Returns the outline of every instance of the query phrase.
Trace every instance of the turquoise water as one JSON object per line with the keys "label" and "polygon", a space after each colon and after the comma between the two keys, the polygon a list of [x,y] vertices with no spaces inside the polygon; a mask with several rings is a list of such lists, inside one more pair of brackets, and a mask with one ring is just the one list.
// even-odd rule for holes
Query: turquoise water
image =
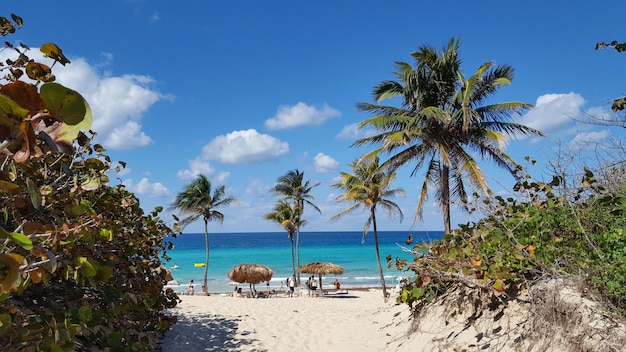
{"label": "turquoise water", "polygon": [[[256,263],[266,265],[273,269],[275,273],[270,283],[271,287],[278,289],[280,285],[292,273],[290,243],[286,232],[272,232],[270,233],[209,233],[210,255],[208,270],[208,286],[210,292],[229,292],[233,289],[227,276],[228,271],[235,265],[243,263]],[[369,232],[364,243],[361,243],[362,232],[302,232],[300,239],[300,265],[313,261],[330,262],[340,265],[345,269],[345,273],[337,276],[331,275],[323,277],[324,288],[330,287],[336,277],[346,289],[352,287],[381,286],[377,267],[373,237],[373,233]],[[196,285],[196,292],[200,292],[204,271],[204,267],[195,267],[193,263],[205,263],[205,249],[204,234],[191,233],[165,239],[174,243],[174,248],[166,253],[173,259],[165,265],[172,270],[173,277],[183,287],[192,279]],[[416,241],[428,241],[441,238],[444,232],[401,231],[397,232],[379,232],[379,245],[386,285],[396,285],[398,278],[409,275],[394,268],[387,269],[385,257],[390,256],[411,259],[411,255],[403,250],[401,246],[406,247],[405,242],[410,234]],[[301,274],[302,279],[310,274]],[[176,263],[177,269],[172,268]]]}

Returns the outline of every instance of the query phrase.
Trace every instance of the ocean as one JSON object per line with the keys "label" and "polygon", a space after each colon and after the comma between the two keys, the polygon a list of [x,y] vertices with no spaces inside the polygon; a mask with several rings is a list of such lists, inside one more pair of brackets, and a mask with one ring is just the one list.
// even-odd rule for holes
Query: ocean
{"label": "ocean", "polygon": [[[277,290],[292,272],[290,242],[286,232],[264,232],[262,233],[209,233],[210,256],[208,270],[208,287],[210,292],[230,292],[234,288],[227,274],[235,265],[245,263],[256,263],[265,265],[276,271],[269,285]],[[344,288],[381,286],[377,265],[372,231],[369,231],[363,244],[361,231],[353,232],[300,232],[300,265],[314,261],[329,262],[342,266],[345,270],[345,274],[322,276],[324,288],[330,288],[336,277]],[[197,267],[193,263],[205,263],[205,245],[203,233],[184,233],[174,238],[169,235],[166,239],[174,244],[174,248],[166,253],[172,259],[164,264],[172,271],[173,277],[180,285],[174,285],[176,290],[181,290],[193,279],[196,292],[201,292],[204,271],[204,267]],[[443,231],[379,231],[379,248],[386,284],[391,287],[397,285],[400,278],[412,274],[400,271],[393,267],[387,269],[386,256],[390,255],[394,258],[412,259],[411,254],[403,250],[408,236],[412,235],[415,243],[441,238]],[[310,274],[304,274],[300,275],[303,282]],[[247,288],[247,284],[242,285]]]}

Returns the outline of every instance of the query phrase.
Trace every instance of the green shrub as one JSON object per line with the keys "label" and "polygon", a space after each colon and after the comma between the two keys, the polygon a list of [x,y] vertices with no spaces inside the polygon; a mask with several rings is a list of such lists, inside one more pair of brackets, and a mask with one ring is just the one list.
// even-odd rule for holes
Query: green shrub
{"label": "green shrub", "polygon": [[398,269],[412,271],[415,278],[406,282],[398,301],[406,303],[414,309],[424,303],[430,301],[455,283],[461,283],[480,290],[490,290],[496,297],[513,298],[539,280],[560,275],[582,277],[585,291],[600,295],[610,302],[623,315],[626,311],[626,219],[626,188],[616,191],[608,191],[597,185],[592,173],[586,169],[581,185],[572,199],[556,195],[560,184],[560,178],[556,177],[549,183],[535,182],[528,180],[518,183],[514,189],[519,195],[515,198],[496,197],[489,200],[476,199],[487,211],[488,215],[476,223],[465,224],[451,234],[444,235],[441,241],[419,244],[413,247],[415,258],[411,261],[397,258],[394,263],[388,257],[389,265],[395,265]]}
{"label": "green shrub", "polygon": [[[169,274],[162,265],[160,256],[165,256],[166,248],[163,239],[171,231],[158,216],[161,208],[147,214],[140,208],[139,200],[122,186],[109,186],[107,173],[111,171],[111,161],[100,144],[92,145],[91,112],[87,103],[79,93],[55,83],[50,66],[70,63],[53,43],[41,45],[41,51],[54,62],[49,66],[29,59],[27,46],[15,48],[7,42],[7,46],[19,53],[14,61],[8,60],[2,69],[5,73],[0,92],[0,351],[151,351],[162,333],[168,330],[174,320],[162,311],[176,305],[176,295],[170,290],[163,290]],[[9,19],[0,16],[4,36],[16,31]],[[22,23],[21,18],[12,14],[12,19],[18,28]],[[21,77],[28,77],[33,83],[22,82]]]}

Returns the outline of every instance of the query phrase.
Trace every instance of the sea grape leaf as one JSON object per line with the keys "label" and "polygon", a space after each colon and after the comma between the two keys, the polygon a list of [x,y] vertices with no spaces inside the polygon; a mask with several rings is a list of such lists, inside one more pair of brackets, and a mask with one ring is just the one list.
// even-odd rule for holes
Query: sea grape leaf
{"label": "sea grape leaf", "polygon": [[29,272],[29,276],[33,283],[37,284],[41,282],[45,276],[46,275],[46,271],[42,267],[38,267],[38,268],[34,270]]}
{"label": "sea grape leaf", "polygon": [[41,81],[46,82],[50,81],[52,76],[50,67],[44,64],[32,61],[30,61],[26,67],[26,73],[29,78],[36,81]]}
{"label": "sea grape leaf", "polygon": [[24,259],[21,255],[14,253],[7,253],[9,254],[0,253],[0,264],[2,264],[6,267],[6,271],[5,276],[0,283],[0,293],[9,293],[13,287],[14,287],[19,275],[19,269],[20,265]]}
{"label": "sea grape leaf", "polygon": [[81,306],[78,311],[78,315],[80,320],[82,323],[86,323],[90,321],[92,318],[92,311],[90,307],[88,306]]}
{"label": "sea grape leaf", "polygon": [[92,112],[87,102],[88,101],[83,101],[85,112],[82,121],[74,125],[67,124],[63,124],[60,128],[59,134],[56,140],[66,142],[70,144],[79,136],[81,130],[87,131],[91,129],[93,118]]}
{"label": "sea grape leaf", "polygon": [[6,35],[15,33],[15,28],[11,22],[5,17],[0,17],[0,33],[2,36],[6,36]]}
{"label": "sea grape leaf", "polygon": [[47,44],[43,44],[40,48],[40,51],[45,55],[43,56],[47,57],[51,58],[65,66],[65,64],[70,63],[70,61],[66,58],[62,52],[62,51],[56,44],[52,43],[45,43]]}
{"label": "sea grape leaf", "polygon": [[65,87],[57,83],[45,83],[40,90],[40,94],[44,104],[57,119],[69,125],[77,125],[85,119],[87,112],[85,99],[77,92],[71,89]]}
{"label": "sea grape leaf", "polygon": [[19,185],[16,184],[12,182],[0,180],[0,190],[6,192],[7,194],[11,194],[17,190],[19,190]]}
{"label": "sea grape leaf", "polygon": [[87,212],[87,209],[84,207],[80,205],[73,205],[69,206],[66,206],[65,208],[65,212],[66,212],[73,216],[78,216],[83,214]]}
{"label": "sea grape leaf", "polygon": [[0,314],[0,336],[3,336],[6,332],[11,326],[11,315],[7,314]]}
{"label": "sea grape leaf", "polygon": [[12,13],[11,16],[11,17],[16,24],[17,24],[18,28],[21,28],[23,25],[23,19],[19,16]]}
{"label": "sea grape leaf", "polygon": [[87,277],[92,277],[96,275],[97,273],[97,268],[95,264],[90,261],[87,257],[82,257],[82,256],[75,259],[75,263],[81,267],[83,274]]}
{"label": "sea grape leaf", "polygon": [[10,98],[4,94],[0,94],[0,118],[17,117],[22,118],[28,115],[29,111],[25,109],[18,104]]}
{"label": "sea grape leaf", "polygon": [[5,85],[0,88],[0,93],[5,95],[22,108],[29,110],[32,116],[45,108],[36,86],[31,84],[20,81],[16,81]]}

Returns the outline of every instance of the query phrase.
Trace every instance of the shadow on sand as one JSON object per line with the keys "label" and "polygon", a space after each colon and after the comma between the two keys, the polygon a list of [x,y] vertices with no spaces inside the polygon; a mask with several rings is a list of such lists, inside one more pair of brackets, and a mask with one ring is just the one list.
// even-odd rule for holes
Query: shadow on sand
{"label": "shadow on sand", "polygon": [[216,315],[208,315],[204,317],[191,317],[179,316],[178,322],[166,333],[161,345],[161,351],[166,352],[176,352],[180,351],[189,352],[212,351],[240,351],[243,346],[249,346],[246,350],[261,352],[267,352],[266,350],[260,349],[249,349],[250,345],[254,345],[260,341],[257,340],[244,338],[252,333],[249,331],[238,331],[238,323],[241,319],[229,319]]}

